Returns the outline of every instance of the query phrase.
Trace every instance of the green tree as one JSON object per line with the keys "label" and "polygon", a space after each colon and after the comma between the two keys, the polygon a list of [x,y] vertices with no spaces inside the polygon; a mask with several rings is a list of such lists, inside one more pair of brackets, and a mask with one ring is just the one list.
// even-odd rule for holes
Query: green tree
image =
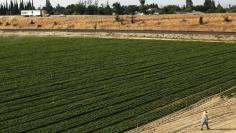
{"label": "green tree", "polygon": [[53,12],[55,12],[53,13],[58,15],[61,14],[65,14],[65,8],[61,6],[59,5],[61,4],[57,4],[58,5],[55,7]]}
{"label": "green tree", "polygon": [[20,5],[19,6],[20,10],[24,10],[25,8],[23,0],[20,0]]}
{"label": "green tree", "polygon": [[104,15],[111,15],[112,14],[112,10],[109,4],[109,2],[107,2],[106,7],[104,9]]}
{"label": "green tree", "polygon": [[75,5],[74,9],[73,13],[74,11],[74,14],[78,14],[81,15],[85,14],[87,9],[86,10],[86,6],[85,3],[81,3],[83,2],[80,3]]}
{"label": "green tree", "polygon": [[51,4],[50,0],[46,0],[46,5],[45,9],[48,13],[49,14],[53,14],[53,8]]}
{"label": "green tree", "polygon": [[204,4],[205,12],[214,12],[216,8],[214,0],[205,0]]}
{"label": "green tree", "polygon": [[139,9],[139,7],[135,5],[129,5],[127,8],[127,14],[134,15],[136,11],[137,12]]}
{"label": "green tree", "polygon": [[215,12],[220,13],[225,13],[227,11],[219,4],[221,3],[219,3],[216,8]]}
{"label": "green tree", "polygon": [[89,5],[86,10],[86,14],[89,15],[96,15],[98,12],[98,10],[96,6],[94,5]]}
{"label": "green tree", "polygon": [[113,4],[113,10],[116,15],[122,15],[124,11],[120,3],[118,2],[114,3]]}
{"label": "green tree", "polygon": [[180,7],[175,5],[170,5],[163,7],[160,13],[163,14],[173,14],[177,12],[178,11],[180,11]]}
{"label": "green tree", "polygon": [[145,13],[146,13],[145,6],[145,4],[146,0],[139,0],[140,4],[140,12]]}
{"label": "green tree", "polygon": [[193,3],[192,0],[186,0],[186,8],[190,8],[193,7]]}

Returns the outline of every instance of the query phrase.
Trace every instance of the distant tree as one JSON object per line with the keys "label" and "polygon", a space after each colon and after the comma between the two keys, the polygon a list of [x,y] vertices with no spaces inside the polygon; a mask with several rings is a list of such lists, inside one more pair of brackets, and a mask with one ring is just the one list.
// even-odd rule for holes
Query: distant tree
{"label": "distant tree", "polygon": [[230,6],[229,11],[229,12],[234,13],[236,13],[236,6]]}
{"label": "distant tree", "polygon": [[24,10],[25,8],[23,0],[20,0],[20,5],[19,6],[20,10]]}
{"label": "distant tree", "polygon": [[86,10],[86,14],[89,15],[96,15],[98,12],[98,8],[94,5],[89,5]]}
{"label": "distant tree", "polygon": [[175,5],[170,5],[163,7],[160,13],[163,14],[173,14],[177,12],[178,11],[180,11],[180,7]]}
{"label": "distant tree", "polygon": [[144,7],[146,0],[139,0],[142,7],[143,5]]}
{"label": "distant tree", "polygon": [[45,9],[48,13],[49,14],[53,14],[53,8],[51,4],[50,0],[46,0],[46,5]]}
{"label": "distant tree", "polygon": [[67,10],[63,7],[59,5],[61,4],[56,4],[58,5],[54,8],[53,12],[55,12],[53,13],[58,15],[61,14],[65,14],[65,10]]}
{"label": "distant tree", "polygon": [[145,13],[146,13],[145,4],[146,0],[139,0],[140,2],[140,12]]}
{"label": "distant tree", "polygon": [[139,11],[139,7],[135,5],[130,5],[126,7],[126,9],[125,14],[134,15],[135,13],[135,12]]}
{"label": "distant tree", "polygon": [[186,8],[190,8],[193,7],[193,3],[192,0],[186,0]]}
{"label": "distant tree", "polygon": [[214,12],[216,8],[214,0],[205,0],[204,4],[204,8],[205,8],[204,12]]}
{"label": "distant tree", "polygon": [[87,9],[86,8],[86,4],[81,2],[80,3],[75,5],[74,10],[74,12],[73,10],[74,14],[77,14],[81,15],[85,14]]}
{"label": "distant tree", "polygon": [[111,15],[112,14],[112,10],[110,6],[108,1],[107,0],[106,7],[104,9],[104,15]]}
{"label": "distant tree", "polygon": [[219,4],[221,3],[219,3],[216,8],[215,12],[220,13],[225,13],[227,11]]}
{"label": "distant tree", "polygon": [[74,13],[75,11],[75,4],[70,4],[72,5],[68,5],[66,8],[65,14],[70,15]]}
{"label": "distant tree", "polygon": [[182,9],[184,10],[182,11],[189,12],[193,11],[194,7],[186,7]]}
{"label": "distant tree", "polygon": [[205,12],[205,7],[202,5],[196,5],[198,6],[194,6],[193,9],[193,10],[203,12]]}
{"label": "distant tree", "polygon": [[122,15],[124,11],[120,3],[118,2],[114,3],[113,4],[113,10],[116,15]]}

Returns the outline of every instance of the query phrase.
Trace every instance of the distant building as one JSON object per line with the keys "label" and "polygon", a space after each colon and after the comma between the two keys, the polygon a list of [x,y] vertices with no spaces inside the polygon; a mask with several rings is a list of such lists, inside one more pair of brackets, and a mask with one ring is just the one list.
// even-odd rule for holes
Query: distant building
{"label": "distant building", "polygon": [[193,7],[193,4],[192,0],[186,0],[186,7]]}
{"label": "distant building", "polygon": [[205,13],[203,12],[197,11],[193,10],[192,13],[194,15],[200,15]]}
{"label": "distant building", "polygon": [[27,16],[25,17],[34,16],[45,16],[46,15],[46,11],[44,10],[22,10],[21,12],[21,16]]}
{"label": "distant building", "polygon": [[158,9],[156,8],[150,8],[146,10],[147,14],[152,15],[150,14],[155,14],[155,15],[159,14]]}

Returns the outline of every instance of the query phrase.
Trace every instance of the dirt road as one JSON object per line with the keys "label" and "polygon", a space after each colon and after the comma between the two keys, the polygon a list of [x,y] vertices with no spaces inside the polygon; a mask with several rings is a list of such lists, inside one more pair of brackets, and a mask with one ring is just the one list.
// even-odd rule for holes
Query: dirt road
{"label": "dirt road", "polygon": [[[168,116],[153,122],[128,132],[129,133],[202,133],[200,132],[207,133],[236,133],[236,98],[226,99],[222,99],[219,97],[215,97],[207,101],[201,102],[190,107],[188,109],[182,110]],[[211,129],[212,130],[206,130],[205,127],[203,131],[200,130],[200,121],[202,113],[204,110],[208,110],[209,114],[209,125]]]}

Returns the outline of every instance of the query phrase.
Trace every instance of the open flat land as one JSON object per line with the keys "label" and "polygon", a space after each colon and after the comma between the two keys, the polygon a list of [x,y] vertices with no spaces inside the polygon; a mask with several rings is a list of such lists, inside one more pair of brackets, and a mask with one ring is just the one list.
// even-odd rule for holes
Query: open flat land
{"label": "open flat land", "polygon": [[233,95],[236,91],[235,89],[228,91],[227,90],[236,85],[236,43],[213,42],[169,41],[145,40],[127,40],[90,38],[36,37],[0,37],[0,132],[18,133],[23,132],[29,132],[33,133],[42,132],[67,132],[76,133],[99,132],[105,133],[118,132],[124,132],[146,124],[189,106],[201,100],[224,91],[228,95]]}
{"label": "open flat land", "polygon": [[[98,29],[110,29],[143,30],[165,30],[188,31],[213,31],[230,32],[234,32],[236,29],[236,14],[232,13],[218,14],[183,14],[163,15],[159,15],[153,16],[155,15],[145,16],[134,16],[134,23],[132,23],[132,16],[120,16],[121,21],[116,21],[114,16],[71,16],[61,17],[57,16],[45,17],[32,17],[10,16],[0,16],[0,28],[19,28],[50,29],[94,29],[95,27]],[[202,15],[204,24],[199,24],[199,19]],[[229,18],[229,22],[225,22],[223,18],[227,16]]]}

